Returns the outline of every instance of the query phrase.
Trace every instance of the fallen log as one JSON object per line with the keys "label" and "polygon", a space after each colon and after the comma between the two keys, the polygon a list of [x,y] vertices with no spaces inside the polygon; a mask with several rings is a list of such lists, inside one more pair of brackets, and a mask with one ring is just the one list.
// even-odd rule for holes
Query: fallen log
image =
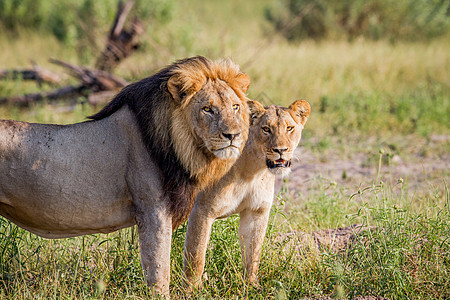
{"label": "fallen log", "polygon": [[[139,37],[144,31],[143,26],[138,18],[134,18],[129,29],[124,29],[125,21],[135,1],[131,0],[124,3],[119,1],[118,7],[115,19],[108,36],[108,41],[105,49],[98,58],[96,63],[97,69],[92,69],[87,67],[75,65],[55,59],[50,59],[50,62],[66,69],[70,75],[81,82],[76,85],[69,85],[55,90],[18,96],[0,98],[0,104],[9,103],[25,106],[35,101],[65,99],[81,97],[85,97],[90,104],[94,105],[103,104],[112,98],[116,92],[128,84],[127,81],[110,73],[121,61],[132,53],[139,45]],[[5,70],[0,73],[0,78],[7,78],[33,80],[40,82],[50,82],[59,83],[62,79],[57,75],[37,66],[30,70]]]}
{"label": "fallen log", "polygon": [[38,102],[44,100],[44,99],[53,100],[65,98],[74,98],[84,94],[88,89],[83,85],[79,85],[77,86],[67,86],[62,88],[47,92],[26,94],[25,95],[9,97],[10,98],[0,98],[0,104],[11,103],[15,104],[19,106],[27,106],[33,102]]}
{"label": "fallen log", "polygon": [[[0,104],[11,103],[22,106],[26,106],[33,102],[43,101],[43,99],[52,100],[76,98],[81,96],[86,97],[89,103],[93,105],[103,104],[112,98],[113,95],[120,89],[127,85],[127,81],[119,77],[104,71],[92,69],[85,67],[76,66],[56,59],[50,59],[50,62],[63,67],[69,70],[69,74],[81,81],[81,83],[77,85],[71,85],[51,91],[45,92],[28,94],[6,98],[0,98]],[[95,93],[102,93],[96,96]]]}
{"label": "fallen log", "polygon": [[37,82],[40,86],[42,83],[58,84],[62,81],[60,75],[36,65],[31,69],[20,69],[0,70],[0,79],[23,80],[33,80]]}
{"label": "fallen log", "polygon": [[129,83],[127,81],[119,77],[105,71],[87,68],[73,65],[56,59],[50,59],[50,62],[66,68],[69,70],[71,75],[75,77],[81,81],[83,85],[90,88],[93,92],[111,90],[116,90],[123,87]]}
{"label": "fallen log", "polygon": [[115,91],[101,91],[103,92],[91,93],[87,96],[87,100],[90,105],[95,106],[99,105],[103,105],[107,103],[115,96],[117,92]]}

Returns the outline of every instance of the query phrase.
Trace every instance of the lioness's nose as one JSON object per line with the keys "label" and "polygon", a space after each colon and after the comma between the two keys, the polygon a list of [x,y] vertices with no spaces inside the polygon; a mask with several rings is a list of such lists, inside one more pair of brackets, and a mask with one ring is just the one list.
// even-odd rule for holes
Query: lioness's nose
{"label": "lioness's nose", "polygon": [[230,140],[231,141],[232,141],[241,134],[239,133],[222,133],[222,136],[225,138]]}
{"label": "lioness's nose", "polygon": [[288,150],[288,148],[273,148],[273,151],[280,154],[280,155],[282,154]]}

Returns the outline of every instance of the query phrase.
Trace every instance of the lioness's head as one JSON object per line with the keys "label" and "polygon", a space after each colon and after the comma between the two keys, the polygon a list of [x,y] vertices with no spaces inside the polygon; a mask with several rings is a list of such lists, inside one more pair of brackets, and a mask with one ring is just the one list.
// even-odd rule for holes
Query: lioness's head
{"label": "lioness's head", "polygon": [[272,173],[284,176],[289,174],[294,151],[300,141],[303,128],[310,113],[310,104],[302,99],[294,102],[287,108],[280,106],[274,105],[264,108],[257,102],[251,102],[253,115],[252,120],[251,133],[253,141],[253,147],[256,147],[261,156],[260,158],[265,160],[267,167]]}
{"label": "lioness's head", "polygon": [[246,103],[248,100],[245,95],[250,83],[249,77],[240,71],[238,66],[228,59],[216,61],[210,61],[201,57],[180,62],[178,67],[172,69],[171,77],[167,80],[167,88],[173,99],[175,108],[172,118],[172,134],[176,151],[180,156],[183,164],[189,168],[192,174],[204,169],[211,163],[198,155],[200,151],[204,157],[223,160],[236,160],[242,151],[248,136],[249,118],[248,108]]}

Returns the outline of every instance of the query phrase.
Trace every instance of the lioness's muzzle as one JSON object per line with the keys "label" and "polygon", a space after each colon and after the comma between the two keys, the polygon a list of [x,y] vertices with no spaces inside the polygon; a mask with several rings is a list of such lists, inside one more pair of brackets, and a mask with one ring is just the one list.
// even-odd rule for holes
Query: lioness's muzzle
{"label": "lioness's muzzle", "polygon": [[277,159],[276,161],[272,161],[272,160],[266,158],[266,164],[269,169],[278,168],[287,168],[291,166],[291,160],[289,160]]}

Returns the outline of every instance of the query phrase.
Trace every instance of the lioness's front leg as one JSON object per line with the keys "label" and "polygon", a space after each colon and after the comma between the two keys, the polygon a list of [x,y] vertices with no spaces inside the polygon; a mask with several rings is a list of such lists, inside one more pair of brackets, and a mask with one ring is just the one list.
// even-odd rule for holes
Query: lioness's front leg
{"label": "lioness's front leg", "polygon": [[200,212],[202,210],[194,208],[189,219],[184,248],[184,273],[186,277],[186,280],[189,285],[188,289],[201,287],[202,281],[202,276],[204,269],[207,246],[210,238],[212,222],[214,222],[214,218],[207,217]]}
{"label": "lioness's front leg", "polygon": [[263,242],[268,222],[269,216],[270,208],[266,208],[261,211],[252,211],[248,208],[240,213],[240,218],[239,233],[242,257],[244,264],[244,273],[248,281],[253,284],[258,284],[257,273],[260,260]]}
{"label": "lioness's front leg", "polygon": [[167,208],[162,205],[159,207],[154,207],[145,211],[137,209],[136,216],[136,220],[138,228],[141,257],[141,262],[146,280],[150,288],[154,289],[154,292],[160,295],[169,296],[170,270],[170,254],[171,248],[172,220]]}

